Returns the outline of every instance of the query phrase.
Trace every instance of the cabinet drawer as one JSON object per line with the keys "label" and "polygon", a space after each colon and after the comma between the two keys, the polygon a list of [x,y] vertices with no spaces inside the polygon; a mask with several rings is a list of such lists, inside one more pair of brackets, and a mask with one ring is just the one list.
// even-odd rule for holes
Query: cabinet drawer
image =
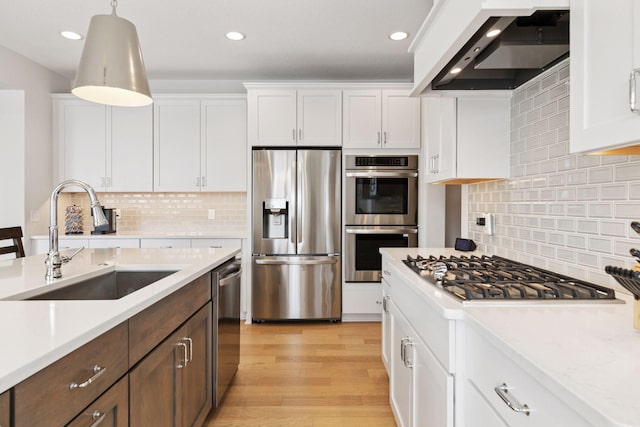
{"label": "cabinet drawer", "polygon": [[[550,425],[568,427],[578,426],[583,427],[592,425],[585,420],[504,354],[483,338],[474,330],[468,327],[466,333],[466,363],[469,383],[466,387],[475,386],[480,393],[510,427]],[[505,383],[509,390],[506,395],[511,401],[521,405],[527,405],[530,410],[529,416],[523,413],[516,412],[508,407],[498,395],[495,388]],[[473,426],[475,414],[467,413],[467,425]]]}
{"label": "cabinet drawer", "polygon": [[129,366],[133,366],[146,354],[168,336],[201,307],[211,299],[211,273],[202,276],[133,317],[129,319]]}
{"label": "cabinet drawer", "polygon": [[96,238],[89,240],[89,247],[92,248],[139,248],[140,246],[139,239],[122,239]]}
{"label": "cabinet drawer", "polygon": [[431,310],[424,300],[417,292],[414,285],[405,281],[401,274],[394,266],[390,266],[390,276],[384,276],[386,281],[390,277],[391,301],[396,305],[416,331],[423,341],[428,344],[430,349],[447,371],[451,373],[455,373],[455,321],[444,318],[434,310]]}
{"label": "cabinet drawer", "polygon": [[118,427],[124,427],[128,425],[128,399],[129,395],[128,386],[128,376],[125,376],[75,418],[67,427],[83,427],[96,425],[100,425]]}
{"label": "cabinet drawer", "polygon": [[10,392],[8,391],[0,395],[0,427],[10,427],[10,421],[11,417],[10,410]]}
{"label": "cabinet drawer", "polygon": [[126,323],[123,323],[83,346],[17,385],[14,390],[15,404],[15,427],[43,425],[64,425],[127,372],[127,358],[128,332]]}
{"label": "cabinet drawer", "polygon": [[167,238],[165,239],[140,239],[140,247],[143,248],[191,248],[191,239],[181,238]]}
{"label": "cabinet drawer", "polygon": [[241,248],[241,239],[191,239],[191,247],[196,248],[202,248],[206,247],[215,248],[219,248],[236,247]]}
{"label": "cabinet drawer", "polygon": [[345,283],[343,287],[343,291],[342,309],[343,313],[364,314],[377,314],[381,313],[382,307],[382,292],[380,283]]}

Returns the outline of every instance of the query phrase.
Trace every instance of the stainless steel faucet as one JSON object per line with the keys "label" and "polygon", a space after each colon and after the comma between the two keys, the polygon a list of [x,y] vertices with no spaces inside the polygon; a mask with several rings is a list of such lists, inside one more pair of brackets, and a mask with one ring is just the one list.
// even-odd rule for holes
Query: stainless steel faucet
{"label": "stainless steel faucet", "polygon": [[47,267],[45,279],[50,280],[62,277],[61,270],[61,265],[69,261],[74,256],[68,257],[61,257],[59,253],[58,238],[57,215],[57,206],[58,196],[61,190],[69,186],[78,186],[85,190],[88,194],[90,199],[94,226],[106,225],[108,223],[94,189],[85,182],[78,180],[67,180],[60,183],[53,191],[51,195],[50,210],[49,245],[49,251],[45,263]]}

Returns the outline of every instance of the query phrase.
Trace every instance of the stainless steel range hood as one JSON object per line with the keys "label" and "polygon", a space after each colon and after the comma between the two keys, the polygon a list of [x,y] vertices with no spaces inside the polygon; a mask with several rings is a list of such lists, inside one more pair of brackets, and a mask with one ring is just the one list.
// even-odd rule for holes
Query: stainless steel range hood
{"label": "stainless steel range hood", "polygon": [[[475,90],[514,89],[569,55],[569,0],[511,0],[506,2],[502,0],[439,0],[433,7],[408,50],[414,54],[414,86],[411,96],[438,90]],[[486,37],[490,30],[499,30],[497,35]]]}

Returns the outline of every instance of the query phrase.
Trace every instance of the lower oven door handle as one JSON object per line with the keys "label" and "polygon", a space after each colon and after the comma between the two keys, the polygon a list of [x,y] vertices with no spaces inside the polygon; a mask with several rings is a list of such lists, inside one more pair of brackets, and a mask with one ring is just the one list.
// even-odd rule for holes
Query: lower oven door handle
{"label": "lower oven door handle", "polygon": [[400,228],[371,229],[361,228],[346,228],[346,233],[349,234],[418,234],[418,228],[408,228],[410,229]]}
{"label": "lower oven door handle", "polygon": [[259,265],[310,265],[331,264],[335,264],[338,262],[338,258],[334,257],[327,257],[329,258],[309,259],[302,260],[294,259],[256,259],[255,263]]}
{"label": "lower oven door handle", "polygon": [[386,178],[415,178],[418,176],[417,172],[411,172],[383,171],[367,172],[361,171],[363,172],[346,172],[345,175],[346,177],[365,178],[379,178],[377,177]]}

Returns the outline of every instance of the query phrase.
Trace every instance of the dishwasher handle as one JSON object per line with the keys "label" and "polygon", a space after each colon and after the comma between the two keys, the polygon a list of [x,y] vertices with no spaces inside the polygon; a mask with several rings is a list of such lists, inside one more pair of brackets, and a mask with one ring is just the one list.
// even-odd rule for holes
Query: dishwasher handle
{"label": "dishwasher handle", "polygon": [[219,287],[223,287],[229,284],[234,282],[241,274],[242,273],[241,269],[239,269],[234,272],[230,274],[220,278],[219,283]]}

